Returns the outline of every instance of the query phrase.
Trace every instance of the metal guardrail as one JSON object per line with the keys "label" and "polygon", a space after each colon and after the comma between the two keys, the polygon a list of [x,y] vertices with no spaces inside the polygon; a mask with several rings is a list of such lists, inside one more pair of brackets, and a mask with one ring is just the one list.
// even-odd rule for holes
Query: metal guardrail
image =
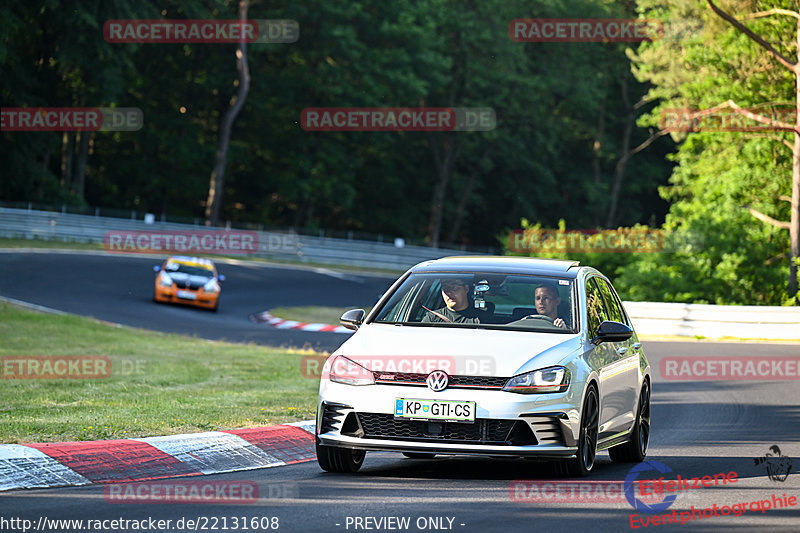
{"label": "metal guardrail", "polygon": [[700,336],[708,338],[732,337],[737,338],[772,339],[800,339],[800,307],[750,306],[728,306],[678,303],[624,302],[625,307],[638,333],[644,335],[670,335],[691,337]]}
{"label": "metal guardrail", "polygon": [[[422,261],[455,255],[470,255],[475,252],[459,250],[406,245],[401,247],[388,243],[299,235],[290,231],[257,231],[259,244],[257,252],[251,255],[263,258],[325,264],[405,270]],[[0,237],[52,240],[68,242],[103,243],[107,231],[229,231],[224,228],[211,228],[199,225],[164,222],[154,220],[150,223],[140,220],[0,207]]]}

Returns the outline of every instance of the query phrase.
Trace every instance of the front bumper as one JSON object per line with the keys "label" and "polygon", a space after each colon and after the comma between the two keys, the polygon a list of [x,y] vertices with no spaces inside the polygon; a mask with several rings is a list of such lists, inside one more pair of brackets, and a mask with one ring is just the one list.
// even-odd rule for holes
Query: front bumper
{"label": "front bumper", "polygon": [[156,283],[155,293],[155,300],[164,303],[176,303],[211,309],[215,308],[218,304],[219,292],[213,293],[207,293],[201,289],[194,291],[188,291],[195,294],[195,299],[182,298],[178,296],[178,291],[183,289],[177,289],[174,285],[170,288],[162,287]]}
{"label": "front bumper", "polygon": [[[414,387],[385,385],[351,386],[323,380],[318,407],[316,431],[320,444],[355,449],[433,453],[440,454],[468,454],[554,458],[570,457],[576,455],[580,415],[580,393],[573,384],[565,393],[528,395],[492,390],[447,390],[435,393],[424,387]],[[406,420],[394,418],[392,409],[397,398],[433,398],[443,400],[476,401],[476,421],[472,424],[453,422]]]}

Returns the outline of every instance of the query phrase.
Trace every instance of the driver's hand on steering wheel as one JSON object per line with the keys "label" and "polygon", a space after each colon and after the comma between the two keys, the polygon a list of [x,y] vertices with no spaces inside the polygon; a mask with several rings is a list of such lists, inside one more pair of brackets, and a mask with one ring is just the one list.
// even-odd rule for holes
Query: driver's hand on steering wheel
{"label": "driver's hand on steering wheel", "polygon": [[556,318],[553,323],[554,326],[562,328],[566,328],[566,325],[563,319],[559,318]]}

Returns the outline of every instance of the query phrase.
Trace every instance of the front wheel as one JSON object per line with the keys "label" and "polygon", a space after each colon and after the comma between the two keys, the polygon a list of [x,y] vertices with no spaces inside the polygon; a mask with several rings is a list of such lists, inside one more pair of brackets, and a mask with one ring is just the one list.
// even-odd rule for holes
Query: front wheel
{"label": "front wheel", "polygon": [[586,477],[593,468],[596,456],[599,422],[599,405],[597,392],[594,387],[590,387],[587,391],[581,415],[581,423],[578,446],[576,457],[557,464],[557,473],[571,477]]}
{"label": "front wheel", "polygon": [[356,450],[327,446],[316,443],[316,452],[318,463],[323,470],[336,473],[354,473],[358,471],[363,463],[366,451],[362,450]]}
{"label": "front wheel", "polygon": [[631,432],[629,440],[623,444],[608,449],[610,457],[614,462],[633,463],[637,463],[643,461],[646,455],[649,440],[650,430],[650,392],[648,383],[645,381],[642,387],[635,425]]}

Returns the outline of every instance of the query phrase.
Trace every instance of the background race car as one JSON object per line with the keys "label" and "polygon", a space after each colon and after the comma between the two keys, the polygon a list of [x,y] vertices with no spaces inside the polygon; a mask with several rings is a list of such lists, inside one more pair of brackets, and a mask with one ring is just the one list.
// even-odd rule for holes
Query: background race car
{"label": "background race car", "polygon": [[154,301],[188,304],[216,311],[218,307],[220,291],[220,282],[224,281],[224,276],[218,274],[213,262],[209,260],[195,257],[171,256],[161,266],[155,265],[152,269],[158,273],[155,280]]}

